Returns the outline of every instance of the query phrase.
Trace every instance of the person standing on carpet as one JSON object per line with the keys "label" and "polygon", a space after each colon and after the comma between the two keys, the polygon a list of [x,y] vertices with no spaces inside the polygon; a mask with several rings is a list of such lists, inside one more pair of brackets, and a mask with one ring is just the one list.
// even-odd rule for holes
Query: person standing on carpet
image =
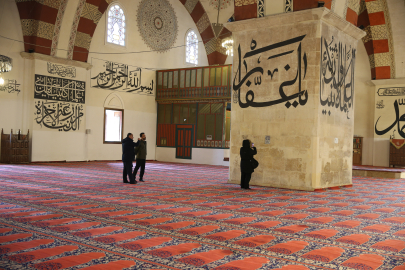
{"label": "person standing on carpet", "polygon": [[[122,140],[122,159],[124,167],[123,170],[123,183],[137,184],[136,183],[135,178],[133,176],[132,171],[133,161],[135,158],[135,149],[139,144],[139,138],[137,143],[134,143],[133,139],[133,135],[132,133],[128,133],[126,138]],[[130,181],[128,183],[127,176],[128,175]]]}
{"label": "person standing on carpet", "polygon": [[140,133],[141,140],[140,138],[139,144],[135,150],[136,152],[136,164],[135,168],[133,172],[133,177],[136,181],[136,176],[139,168],[141,168],[140,172],[140,176],[139,180],[140,182],[144,182],[143,178],[145,170],[146,159],[147,153],[147,146],[146,137],[145,133]]}
{"label": "person standing on carpet", "polygon": [[249,185],[250,179],[251,181],[251,176],[254,171],[253,165],[252,164],[253,156],[257,154],[257,152],[256,148],[253,143],[252,144],[250,140],[244,140],[241,147],[240,152],[241,161],[240,165],[241,169],[241,188],[244,189],[250,189]]}

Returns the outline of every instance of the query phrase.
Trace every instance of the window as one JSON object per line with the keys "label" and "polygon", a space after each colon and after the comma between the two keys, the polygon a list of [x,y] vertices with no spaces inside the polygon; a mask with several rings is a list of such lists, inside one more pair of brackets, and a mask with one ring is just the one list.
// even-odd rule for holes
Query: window
{"label": "window", "polygon": [[107,42],[123,46],[125,46],[125,32],[126,30],[125,17],[124,13],[122,9],[119,5],[115,4],[110,7],[110,8],[108,12],[107,31]]}
{"label": "window", "polygon": [[117,109],[106,109],[105,107],[104,120],[104,143],[120,143],[123,138],[123,110]]}
{"label": "window", "polygon": [[197,36],[193,30],[189,30],[186,35],[186,63],[194,64],[197,65],[198,63],[198,40]]}

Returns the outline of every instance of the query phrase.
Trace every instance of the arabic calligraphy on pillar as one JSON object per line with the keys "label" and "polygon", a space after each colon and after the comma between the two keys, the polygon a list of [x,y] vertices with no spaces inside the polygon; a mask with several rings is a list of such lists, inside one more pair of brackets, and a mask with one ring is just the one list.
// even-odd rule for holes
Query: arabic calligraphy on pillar
{"label": "arabic calligraphy on pillar", "polygon": [[124,64],[108,61],[104,61],[102,68],[99,68],[100,72],[97,73],[97,75],[91,77],[91,86],[97,88],[109,90],[125,91],[131,93],[131,92],[141,94],[153,95],[154,83],[153,78],[150,83],[146,85],[142,85],[142,69]]}
{"label": "arabic calligraphy on pillar", "polygon": [[331,41],[327,41],[327,39],[323,37],[321,39],[321,71],[320,94],[320,102],[321,106],[328,107],[322,111],[323,114],[327,114],[330,116],[333,112],[332,108],[338,109],[342,112],[346,113],[348,120],[349,118],[349,113],[353,108],[354,86],[355,56],[356,50],[351,47],[346,45],[341,42],[335,40],[332,35]]}
{"label": "arabic calligraphy on pillar", "polygon": [[[233,97],[235,102],[237,100],[241,108],[256,107],[266,107],[284,103],[287,108],[301,106],[305,105],[308,100],[308,91],[302,89],[302,80],[305,79],[307,68],[307,57],[306,53],[302,53],[302,48],[301,43],[306,35],[296,37],[280,42],[257,48],[258,46],[256,40],[252,40],[250,46],[250,51],[246,52],[242,57],[242,50],[240,44],[238,47],[238,52],[236,56],[238,59],[238,64],[234,79],[233,86],[234,93]],[[257,98],[263,98],[255,95],[254,89],[258,89],[262,85],[264,81],[273,81],[273,77],[277,73],[287,73],[282,77],[292,78],[280,83],[279,87],[279,98],[259,102],[254,100]],[[287,61],[291,58],[290,54],[295,54],[298,59],[296,69],[291,67]],[[290,94],[286,94],[287,87],[289,90]],[[248,67],[248,62],[254,65]],[[291,88],[295,91],[291,94]]]}
{"label": "arabic calligraphy on pillar", "polygon": [[66,132],[69,131],[75,131],[80,129],[80,125],[81,119],[84,115],[83,110],[83,105],[81,104],[68,103],[66,102],[35,100],[35,112],[34,114],[36,123],[45,128],[57,130]]}

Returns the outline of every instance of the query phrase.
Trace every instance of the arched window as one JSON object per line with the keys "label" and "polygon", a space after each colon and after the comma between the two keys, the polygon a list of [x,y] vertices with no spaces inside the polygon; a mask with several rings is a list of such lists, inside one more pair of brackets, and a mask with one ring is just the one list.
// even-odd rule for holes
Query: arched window
{"label": "arched window", "polygon": [[123,46],[125,46],[125,36],[126,28],[125,17],[123,9],[117,4],[113,4],[110,8],[108,12],[107,31],[107,42]]}
{"label": "arched window", "polygon": [[186,62],[188,63],[197,65],[198,63],[198,39],[196,34],[193,30],[189,30],[186,35]]}

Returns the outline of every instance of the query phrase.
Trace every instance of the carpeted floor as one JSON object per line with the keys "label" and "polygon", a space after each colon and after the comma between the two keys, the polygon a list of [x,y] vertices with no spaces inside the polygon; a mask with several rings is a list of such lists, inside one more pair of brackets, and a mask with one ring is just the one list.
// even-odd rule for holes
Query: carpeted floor
{"label": "carpeted floor", "polygon": [[386,269],[405,270],[405,180],[360,178],[353,178],[353,187],[323,192],[308,192],[269,188],[255,187],[251,191],[241,190],[235,185],[226,184],[228,168],[224,167],[159,163],[147,163],[146,182],[132,185],[122,183],[122,163],[87,163],[18,165],[0,165],[0,269],[206,269],[229,270],[278,269],[288,270],[319,269]]}

